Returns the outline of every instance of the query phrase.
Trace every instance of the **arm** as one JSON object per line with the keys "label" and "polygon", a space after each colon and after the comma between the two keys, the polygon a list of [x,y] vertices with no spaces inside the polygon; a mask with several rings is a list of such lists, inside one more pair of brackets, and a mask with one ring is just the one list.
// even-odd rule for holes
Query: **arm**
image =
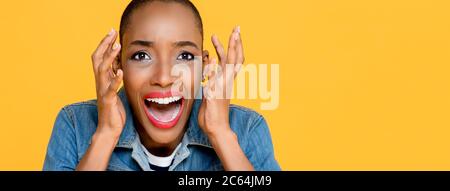
{"label": "arm", "polygon": [[254,169],[252,164],[244,153],[239,144],[236,134],[232,131],[230,127],[225,127],[222,129],[230,129],[230,131],[224,132],[217,135],[208,135],[210,141],[223,165],[225,170],[230,171],[253,171]]}
{"label": "arm", "polygon": [[80,171],[101,171],[106,170],[109,163],[110,158],[115,147],[118,141],[118,136],[113,134],[101,133],[96,132],[92,138],[91,144],[82,159],[75,170]]}

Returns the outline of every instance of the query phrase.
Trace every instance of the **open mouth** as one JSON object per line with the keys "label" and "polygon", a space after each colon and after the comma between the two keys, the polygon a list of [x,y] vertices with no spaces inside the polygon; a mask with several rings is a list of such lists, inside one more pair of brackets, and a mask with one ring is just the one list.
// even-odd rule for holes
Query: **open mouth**
{"label": "open mouth", "polygon": [[184,98],[180,95],[173,95],[169,91],[168,93],[158,92],[153,92],[144,97],[145,112],[148,118],[153,125],[158,128],[166,129],[171,128],[176,125],[181,116],[183,109]]}

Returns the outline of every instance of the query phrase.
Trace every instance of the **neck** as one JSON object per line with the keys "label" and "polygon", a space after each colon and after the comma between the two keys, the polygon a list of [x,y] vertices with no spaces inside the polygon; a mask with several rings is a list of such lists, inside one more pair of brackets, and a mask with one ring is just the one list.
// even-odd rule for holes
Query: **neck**
{"label": "neck", "polygon": [[158,143],[153,140],[142,126],[138,126],[137,131],[141,142],[150,153],[156,156],[162,157],[166,157],[171,155],[180,143],[182,139],[183,135],[183,133],[174,140],[174,141],[166,143]]}

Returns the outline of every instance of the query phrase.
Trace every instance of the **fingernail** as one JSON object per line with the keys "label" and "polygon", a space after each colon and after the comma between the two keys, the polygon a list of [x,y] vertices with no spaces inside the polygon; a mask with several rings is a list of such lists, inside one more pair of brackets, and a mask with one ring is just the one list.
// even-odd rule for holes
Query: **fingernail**
{"label": "fingernail", "polygon": [[212,41],[213,39],[214,43],[216,43],[218,38],[217,39],[217,35],[213,34],[212,37]]}
{"label": "fingernail", "polygon": [[242,32],[240,31],[240,29],[241,31],[240,26],[237,26],[236,30],[238,34],[239,33]]}
{"label": "fingernail", "polygon": [[240,33],[236,32],[232,35],[234,35],[234,40],[237,41],[239,40],[239,34]]}
{"label": "fingernail", "polygon": [[112,36],[115,32],[116,31],[112,28],[110,32],[109,31],[108,36]]}

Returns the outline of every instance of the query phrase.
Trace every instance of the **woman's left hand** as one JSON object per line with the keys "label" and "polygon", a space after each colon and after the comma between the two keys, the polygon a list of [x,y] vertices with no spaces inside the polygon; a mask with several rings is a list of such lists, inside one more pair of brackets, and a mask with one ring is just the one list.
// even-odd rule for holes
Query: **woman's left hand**
{"label": "woman's left hand", "polygon": [[205,59],[204,62],[207,63],[204,69],[204,76],[207,80],[206,84],[203,84],[203,98],[198,117],[199,126],[204,131],[218,156],[225,170],[234,171],[245,171],[254,170],[252,165],[244,153],[239,144],[237,136],[230,127],[229,118],[229,109],[231,94],[233,87],[234,78],[239,71],[244,61],[243,48],[240,33],[240,28],[236,27],[231,34],[227,54],[216,35],[212,36],[212,40],[219,58],[219,66],[215,59]]}
{"label": "woman's left hand", "polygon": [[210,138],[219,135],[223,135],[223,133],[232,133],[231,129],[229,125],[229,107],[234,78],[239,71],[244,61],[243,47],[240,35],[240,27],[236,27],[230,36],[228,50],[226,53],[221,43],[216,35],[212,35],[212,42],[216,50],[216,52],[219,58],[219,65],[216,59],[205,59],[206,65],[205,64],[203,75],[207,80],[206,84],[203,84],[203,98],[198,117],[199,125]]}

